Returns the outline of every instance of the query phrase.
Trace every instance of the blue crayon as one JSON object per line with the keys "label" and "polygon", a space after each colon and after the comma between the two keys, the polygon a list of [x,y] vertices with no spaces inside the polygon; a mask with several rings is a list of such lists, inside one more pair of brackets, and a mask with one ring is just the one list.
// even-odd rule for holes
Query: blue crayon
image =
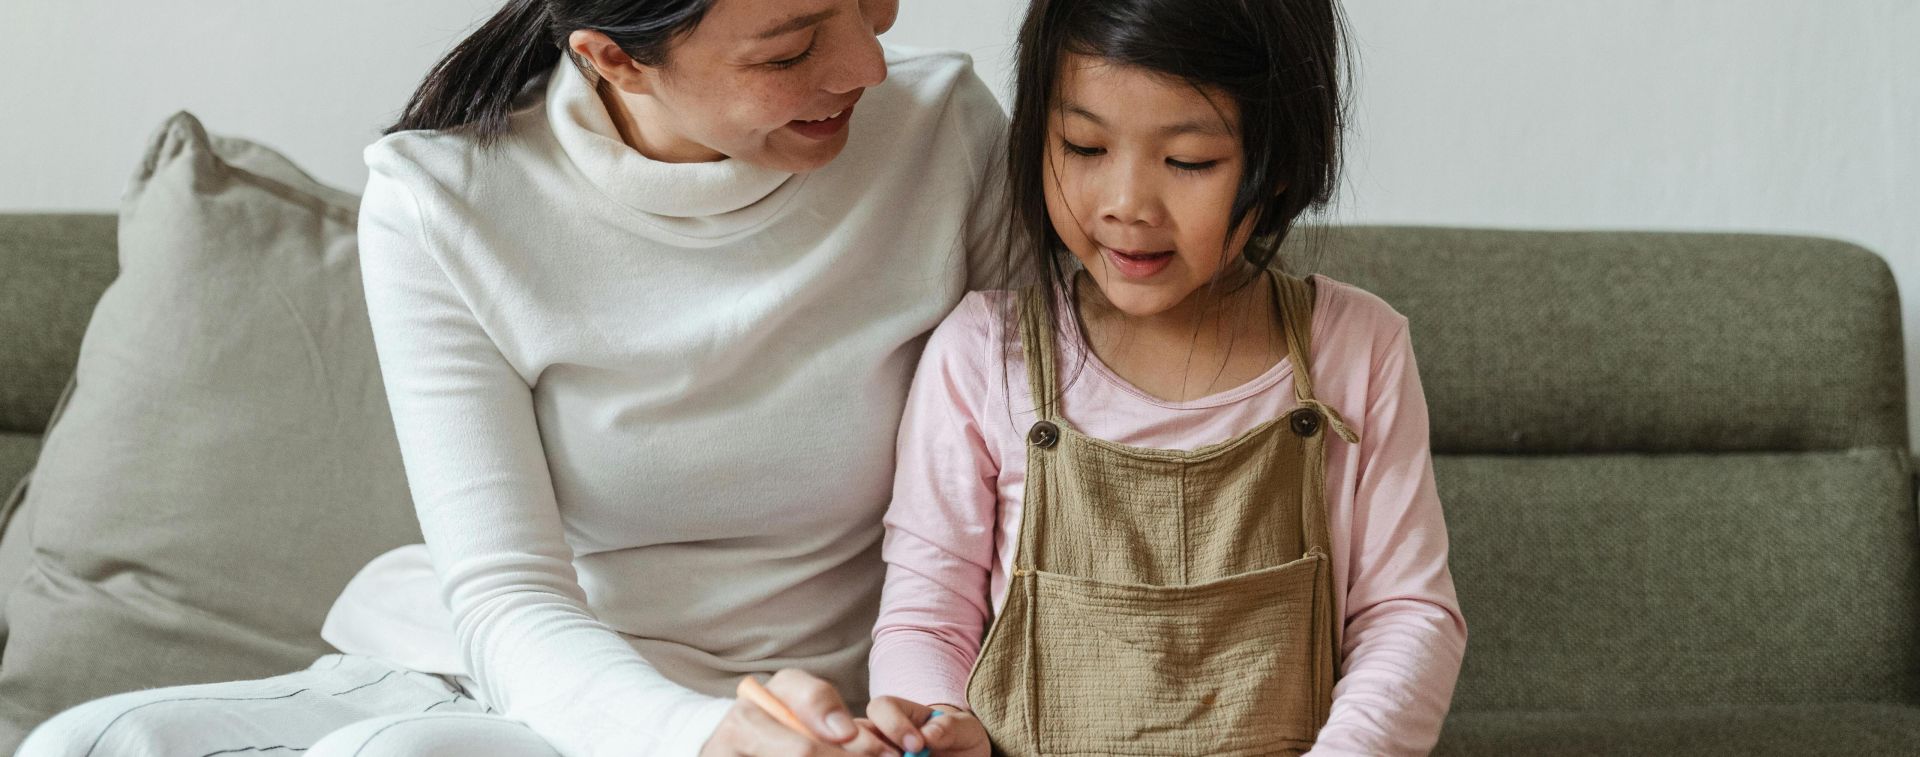
{"label": "blue crayon", "polygon": [[[906,754],[905,757],[930,757],[930,748],[922,748],[924,749]],[[934,710],[929,718],[929,722],[934,718],[938,717],[943,713],[938,710]]]}

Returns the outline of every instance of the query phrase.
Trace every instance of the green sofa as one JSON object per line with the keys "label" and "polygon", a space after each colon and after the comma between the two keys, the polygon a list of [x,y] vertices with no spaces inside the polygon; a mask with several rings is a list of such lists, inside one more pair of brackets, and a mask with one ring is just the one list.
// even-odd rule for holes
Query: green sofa
{"label": "green sofa", "polygon": [[1436,754],[1582,755],[1587,754],[1920,754],[1920,550],[1910,466],[1899,302],[1891,271],[1875,254],[1841,242],[1777,236],[1363,228],[1331,231],[1308,247],[1324,259],[1318,269],[1377,293],[1409,317],[1432,418],[1436,476],[1451,534],[1451,565],[1471,636],[1452,711]]}
{"label": "green sofa", "polygon": [[[1379,294],[1410,318],[1431,413],[1438,480],[1452,535],[1452,567],[1472,637],[1439,754],[1920,754],[1920,547],[1910,470],[1899,305],[1889,268],[1872,253],[1839,242],[1791,237],[1656,233],[1574,233],[1355,227],[1304,232],[1288,255],[1292,268],[1324,272]],[[92,304],[114,276],[114,218],[101,215],[0,215],[0,481],[26,474],[72,367]],[[0,578],[14,579],[30,552],[13,532],[0,550]]]}

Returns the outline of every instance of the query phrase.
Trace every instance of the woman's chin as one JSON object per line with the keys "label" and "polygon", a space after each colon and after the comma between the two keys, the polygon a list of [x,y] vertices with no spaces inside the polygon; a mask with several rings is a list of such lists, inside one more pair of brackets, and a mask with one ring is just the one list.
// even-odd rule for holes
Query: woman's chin
{"label": "woman's chin", "polygon": [[740,157],[757,165],[789,173],[806,173],[821,169],[832,163],[844,150],[847,143],[847,132],[843,129],[838,136],[827,139],[813,139],[777,132],[768,139],[761,150],[752,155]]}

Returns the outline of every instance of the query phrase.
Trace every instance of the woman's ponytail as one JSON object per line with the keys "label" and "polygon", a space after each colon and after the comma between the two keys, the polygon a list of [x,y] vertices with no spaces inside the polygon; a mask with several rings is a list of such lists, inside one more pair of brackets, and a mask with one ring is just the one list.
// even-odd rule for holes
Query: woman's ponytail
{"label": "woman's ponytail", "polygon": [[483,144],[490,143],[506,132],[512,103],[529,81],[553,68],[563,55],[547,0],[511,0],[499,11],[437,63],[413,95],[399,120],[384,132],[389,134],[400,131],[465,129],[476,135]]}

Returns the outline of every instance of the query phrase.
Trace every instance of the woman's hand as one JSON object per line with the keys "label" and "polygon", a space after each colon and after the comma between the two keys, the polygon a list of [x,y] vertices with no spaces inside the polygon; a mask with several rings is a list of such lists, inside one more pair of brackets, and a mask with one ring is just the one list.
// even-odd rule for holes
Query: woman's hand
{"label": "woman's hand", "polygon": [[812,731],[811,736],[796,731],[759,706],[744,698],[736,701],[701,752],[702,757],[837,757],[868,752],[855,752],[848,749],[861,736],[846,705],[831,684],[800,670],[788,669],[778,672],[766,685],[767,690]]}
{"label": "woman's hand", "polygon": [[886,736],[873,721],[863,718],[857,718],[855,722],[861,733],[856,739],[842,747],[851,753],[865,757],[904,757],[901,749]]}
{"label": "woman's hand", "polygon": [[[990,757],[990,743],[983,725],[965,708],[947,704],[927,706],[893,697],[875,698],[868,706],[867,716],[876,728],[893,744],[910,753],[929,747],[934,757]],[[937,719],[932,716],[935,709],[941,713]]]}

